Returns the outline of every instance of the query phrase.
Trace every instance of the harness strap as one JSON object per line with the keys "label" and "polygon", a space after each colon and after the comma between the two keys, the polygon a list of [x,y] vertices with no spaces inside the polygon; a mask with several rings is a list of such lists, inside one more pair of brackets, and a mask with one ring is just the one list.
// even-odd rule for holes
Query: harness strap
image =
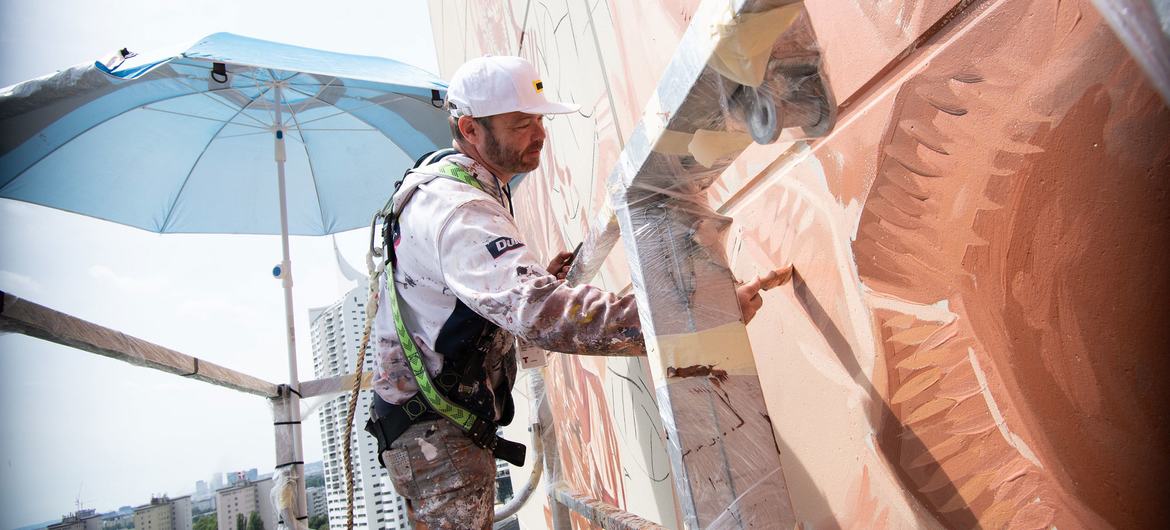
{"label": "harness strap", "polygon": [[[496,425],[493,421],[481,418],[447,398],[427,372],[424,361],[401,316],[400,298],[394,276],[393,242],[383,239],[388,248],[385,271],[389,296],[388,304],[393,313],[396,332],[405,357],[415,377],[419,392],[400,407],[406,414],[406,424],[403,428],[402,418],[388,418],[371,419],[366,428],[379,439],[379,454],[407,427],[425,414],[425,408],[419,406],[422,402],[434,412],[459,426],[477,446],[491,450],[496,458],[503,459],[517,466],[522,466],[525,458],[525,446],[499,438],[496,434]],[[438,169],[441,176],[457,180],[483,191],[482,185],[467,171],[456,164],[447,164]],[[387,225],[397,223],[398,212],[389,207]],[[406,197],[401,203],[403,207],[410,197]],[[451,388],[444,388],[448,393]]]}

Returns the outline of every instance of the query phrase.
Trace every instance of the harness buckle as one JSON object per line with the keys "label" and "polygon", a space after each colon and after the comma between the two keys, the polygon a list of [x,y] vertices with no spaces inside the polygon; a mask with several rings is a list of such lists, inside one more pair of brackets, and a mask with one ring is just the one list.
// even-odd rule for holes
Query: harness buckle
{"label": "harness buckle", "polygon": [[479,447],[490,450],[494,450],[497,444],[498,439],[496,435],[494,423],[486,421],[481,418],[477,418],[472,427],[468,430],[468,434],[472,441]]}

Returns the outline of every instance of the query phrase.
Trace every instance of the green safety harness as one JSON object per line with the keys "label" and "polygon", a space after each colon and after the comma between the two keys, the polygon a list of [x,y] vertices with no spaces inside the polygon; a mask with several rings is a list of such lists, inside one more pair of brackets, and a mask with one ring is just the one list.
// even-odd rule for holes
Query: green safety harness
{"label": "green safety harness", "polygon": [[[377,417],[373,414],[364,429],[377,438],[379,446],[379,458],[395,439],[412,424],[424,418],[429,409],[459,426],[477,446],[492,451],[494,457],[522,467],[525,459],[525,446],[496,436],[496,422],[478,416],[447,397],[452,392],[459,394],[467,383],[454,374],[442,373],[435,382],[428,373],[423,359],[407,329],[400,312],[400,298],[394,278],[394,245],[391,238],[392,228],[398,221],[398,213],[392,209],[393,196],[378,216],[384,218],[383,231],[384,264],[389,296],[388,304],[393,313],[397,336],[419,389],[417,394],[398,407],[402,414]],[[462,167],[449,162],[438,169],[441,176],[462,182],[481,191],[485,191],[482,185]],[[402,202],[403,209],[410,197],[408,195]],[[428,154],[421,158],[419,163],[432,155]]]}

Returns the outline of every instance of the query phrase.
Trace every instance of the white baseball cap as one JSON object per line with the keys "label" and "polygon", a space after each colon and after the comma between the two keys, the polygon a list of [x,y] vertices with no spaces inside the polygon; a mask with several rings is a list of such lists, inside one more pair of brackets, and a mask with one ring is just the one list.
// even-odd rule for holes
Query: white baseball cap
{"label": "white baseball cap", "polygon": [[544,86],[532,64],[524,58],[511,56],[486,56],[468,61],[455,71],[447,90],[447,106],[453,116],[485,117],[517,111],[532,114],[561,114],[577,112],[579,105],[548,101],[543,94]]}

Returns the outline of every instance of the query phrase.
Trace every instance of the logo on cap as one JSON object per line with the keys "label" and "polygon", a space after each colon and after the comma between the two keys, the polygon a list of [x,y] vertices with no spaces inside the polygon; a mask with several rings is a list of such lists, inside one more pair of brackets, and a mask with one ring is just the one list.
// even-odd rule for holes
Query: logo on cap
{"label": "logo on cap", "polygon": [[534,82],[533,80],[533,85],[537,93],[541,93],[543,90],[543,84],[541,80],[535,80]]}

